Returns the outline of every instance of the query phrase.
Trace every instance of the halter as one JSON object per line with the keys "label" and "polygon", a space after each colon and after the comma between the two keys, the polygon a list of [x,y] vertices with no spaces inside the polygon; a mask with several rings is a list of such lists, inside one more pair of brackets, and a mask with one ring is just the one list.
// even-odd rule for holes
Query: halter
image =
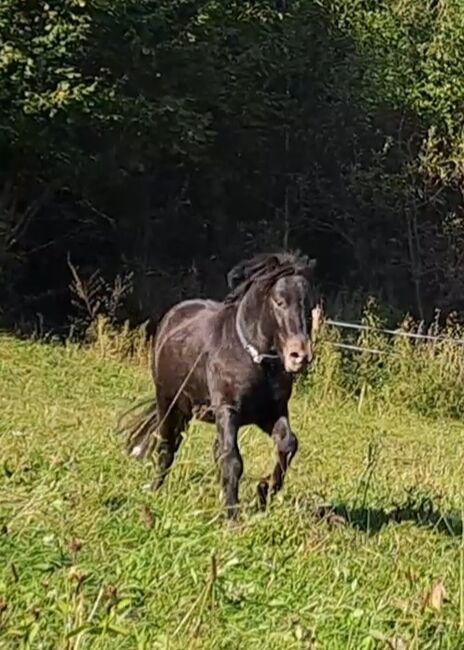
{"label": "halter", "polygon": [[237,335],[243,348],[250,356],[253,362],[259,365],[266,359],[278,359],[279,355],[276,353],[260,353],[252,344],[248,342],[241,323],[241,318],[243,302],[243,298],[239,304],[236,314],[235,323]]}

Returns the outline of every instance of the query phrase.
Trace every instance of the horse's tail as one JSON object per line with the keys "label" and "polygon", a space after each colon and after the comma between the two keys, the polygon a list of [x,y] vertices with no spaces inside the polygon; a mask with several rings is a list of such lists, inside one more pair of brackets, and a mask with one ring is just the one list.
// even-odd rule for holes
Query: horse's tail
{"label": "horse's tail", "polygon": [[[155,399],[150,399],[139,402],[123,414],[119,420],[117,434],[122,435],[124,438],[126,451],[129,455],[137,460],[144,460],[152,454],[156,447],[157,440],[158,418],[157,404]],[[132,417],[127,422],[126,417],[132,413]],[[144,405],[145,407],[141,412],[137,413]]]}

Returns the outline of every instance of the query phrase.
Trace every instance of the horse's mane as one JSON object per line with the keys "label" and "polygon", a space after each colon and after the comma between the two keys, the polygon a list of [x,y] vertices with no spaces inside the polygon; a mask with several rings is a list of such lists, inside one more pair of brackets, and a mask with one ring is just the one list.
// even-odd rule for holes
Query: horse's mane
{"label": "horse's mane", "polygon": [[227,276],[227,281],[230,290],[223,302],[230,304],[241,300],[253,284],[258,281],[272,286],[279,278],[292,275],[302,275],[307,276],[311,274],[316,264],[316,260],[310,260],[298,252],[286,253],[262,254],[257,255],[250,259],[241,262],[231,269]]}

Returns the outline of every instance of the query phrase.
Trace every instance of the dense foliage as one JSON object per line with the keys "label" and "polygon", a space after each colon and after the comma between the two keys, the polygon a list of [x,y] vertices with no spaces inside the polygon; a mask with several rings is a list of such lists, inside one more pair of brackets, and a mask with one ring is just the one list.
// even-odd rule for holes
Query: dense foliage
{"label": "dense foliage", "polygon": [[116,0],[0,1],[0,313],[4,321],[43,313],[48,323],[64,322],[70,310],[68,255],[86,278],[98,268],[110,283],[116,275],[133,274],[134,291],[127,308],[136,319],[157,312],[186,293],[220,293],[225,269],[245,253],[282,246],[299,247],[319,256],[321,281],[327,294],[374,293],[391,306],[428,318],[435,306],[447,310],[464,307],[462,283],[464,225],[461,187],[464,170],[464,58],[464,7],[459,0],[362,0],[255,0]]}

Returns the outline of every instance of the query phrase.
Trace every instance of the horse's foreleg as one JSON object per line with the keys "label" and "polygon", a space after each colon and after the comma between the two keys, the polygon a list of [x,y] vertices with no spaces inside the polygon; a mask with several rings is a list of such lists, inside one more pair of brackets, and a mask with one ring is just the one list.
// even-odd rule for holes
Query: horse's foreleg
{"label": "horse's foreleg", "polygon": [[237,517],[239,500],[238,496],[239,490],[239,483],[243,470],[243,464],[238,445],[238,432],[237,417],[233,409],[227,406],[222,406],[217,409],[216,414],[216,421],[218,437],[214,449],[214,455],[221,469],[222,486],[228,518],[233,519]]}
{"label": "horse's foreleg", "polygon": [[222,474],[221,468],[222,456],[222,446],[220,438],[218,433],[214,441],[213,446],[213,455],[214,461],[216,465],[217,471],[217,480],[220,481]]}
{"label": "horse's foreleg", "polygon": [[273,426],[271,434],[276,444],[277,452],[277,462],[271,475],[261,480],[258,486],[258,498],[261,506],[265,507],[268,497],[269,491],[272,497],[282,488],[287,470],[298,449],[298,441],[295,435],[290,428],[288,417],[282,415]]}

